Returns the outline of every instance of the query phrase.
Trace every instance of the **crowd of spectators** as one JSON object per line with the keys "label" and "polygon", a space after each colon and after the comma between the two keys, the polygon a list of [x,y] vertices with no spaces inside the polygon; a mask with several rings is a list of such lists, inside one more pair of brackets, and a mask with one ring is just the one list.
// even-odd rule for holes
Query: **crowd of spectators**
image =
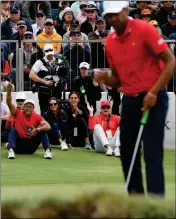
{"label": "crowd of spectators", "polygon": [[[8,140],[9,130],[13,129],[10,142],[7,146],[9,150],[9,158],[14,158],[14,154],[16,143],[14,139],[27,136],[28,139],[36,138],[38,143],[44,142],[45,158],[51,158],[50,148],[49,144],[61,144],[61,150],[66,150],[72,146],[83,146],[87,149],[92,149],[95,142],[95,150],[98,152],[104,152],[108,155],[120,156],[118,138],[119,132],[116,133],[114,127],[118,127],[120,119],[119,115],[120,97],[120,93],[113,88],[99,85],[96,81],[96,72],[100,69],[109,67],[106,56],[105,49],[106,37],[114,30],[101,15],[103,11],[103,1],[94,1],[80,0],[76,1],[1,1],[1,40],[5,40],[1,44],[1,90],[7,92],[10,97],[11,91],[16,90],[18,69],[19,49],[22,45],[22,40],[26,40],[23,44],[23,56],[24,90],[29,91],[38,83],[42,83],[47,86],[57,86],[58,81],[55,82],[45,81],[40,77],[46,69],[53,71],[55,62],[59,60],[65,60],[67,64],[67,79],[64,85],[60,91],[70,91],[68,103],[64,105],[60,105],[59,100],[62,94],[57,91],[46,95],[46,90],[39,93],[39,102],[41,110],[41,114],[47,123],[43,123],[42,117],[34,116],[37,119],[33,128],[26,134],[18,135],[14,130],[19,128],[19,124],[14,122],[18,117],[22,118],[21,109],[27,116],[28,110],[33,116],[34,102],[25,98],[16,99],[17,107],[13,106],[9,97],[7,105],[2,104],[2,95],[1,100],[2,137],[6,143]],[[130,9],[129,16],[133,19],[140,19],[155,27],[165,40],[173,40],[168,43],[172,52],[176,55],[176,17],[176,3],[173,1],[130,1]],[[114,102],[113,106],[107,101],[101,103],[101,113],[94,118],[92,117],[96,112],[96,101],[101,100],[101,91],[106,91]],[[168,91],[174,91],[174,77],[168,85]],[[32,151],[27,151],[27,153],[34,153],[38,146],[36,143]],[[11,42],[6,40],[17,40],[18,44]],[[48,134],[39,134],[42,129]],[[19,102],[23,104],[19,109]],[[96,131],[93,138],[92,131]],[[46,42],[40,42],[43,40],[49,40]],[[12,84],[10,87],[8,81]],[[88,42],[93,40],[96,42]]]}

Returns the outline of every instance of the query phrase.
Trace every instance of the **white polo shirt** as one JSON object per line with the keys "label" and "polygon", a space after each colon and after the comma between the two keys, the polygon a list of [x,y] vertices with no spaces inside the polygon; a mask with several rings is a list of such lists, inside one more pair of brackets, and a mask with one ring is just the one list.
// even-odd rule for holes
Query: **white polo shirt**
{"label": "white polo shirt", "polygon": [[1,103],[1,118],[6,115],[10,113],[8,112],[10,112],[8,107],[7,104],[6,104],[2,102]]}

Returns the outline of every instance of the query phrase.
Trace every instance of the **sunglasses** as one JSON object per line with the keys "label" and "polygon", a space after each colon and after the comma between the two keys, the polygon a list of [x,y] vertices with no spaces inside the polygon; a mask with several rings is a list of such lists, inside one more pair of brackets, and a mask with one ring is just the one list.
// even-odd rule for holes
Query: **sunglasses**
{"label": "sunglasses", "polygon": [[87,13],[90,14],[91,13],[92,14],[96,11],[92,10],[88,10]]}
{"label": "sunglasses", "polygon": [[47,49],[49,50],[45,50],[45,52],[52,52],[54,50],[52,49]]}
{"label": "sunglasses", "polygon": [[7,1],[1,1],[1,3],[10,3]]}
{"label": "sunglasses", "polygon": [[10,14],[18,14],[18,11],[11,11]]}
{"label": "sunglasses", "polygon": [[33,37],[31,36],[26,36],[23,38],[28,39],[33,39]]}
{"label": "sunglasses", "polygon": [[17,99],[16,102],[24,102],[26,100],[22,99]]}
{"label": "sunglasses", "polygon": [[56,103],[51,103],[49,104],[51,108],[51,106],[56,106],[58,104]]}
{"label": "sunglasses", "polygon": [[43,19],[44,15],[42,14],[36,14],[36,16],[37,18],[42,17]]}
{"label": "sunglasses", "polygon": [[150,15],[142,15],[143,18],[146,18],[147,16],[147,18],[152,16]]}
{"label": "sunglasses", "polygon": [[80,8],[81,9],[87,8],[87,5],[81,5]]}
{"label": "sunglasses", "polygon": [[45,26],[53,26],[53,24],[51,23],[46,23]]}
{"label": "sunglasses", "polygon": [[105,109],[110,109],[110,106],[103,106],[100,108]]}

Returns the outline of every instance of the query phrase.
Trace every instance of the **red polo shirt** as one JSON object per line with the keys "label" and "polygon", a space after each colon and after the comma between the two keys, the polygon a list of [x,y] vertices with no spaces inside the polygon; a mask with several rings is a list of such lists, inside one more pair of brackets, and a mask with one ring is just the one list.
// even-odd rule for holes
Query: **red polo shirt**
{"label": "red polo shirt", "polygon": [[156,56],[168,48],[168,47],[164,40],[155,28],[151,25],[144,21],[139,20],[135,19],[133,20],[129,19],[125,33],[119,37],[115,31],[108,36],[106,40],[106,53],[109,64],[112,69],[114,69],[120,79],[124,94],[127,95],[134,95],[138,93],[143,92],[149,91],[158,79],[164,67],[164,62]]}
{"label": "red polo shirt", "polygon": [[27,129],[28,127],[32,127],[32,125],[35,129],[36,128],[40,125],[41,121],[43,121],[44,120],[42,116],[34,112],[32,114],[30,117],[26,117],[23,110],[19,110],[17,107],[16,110],[14,117],[15,119],[15,129],[16,129],[18,133],[20,138],[30,139],[32,137],[27,135]]}

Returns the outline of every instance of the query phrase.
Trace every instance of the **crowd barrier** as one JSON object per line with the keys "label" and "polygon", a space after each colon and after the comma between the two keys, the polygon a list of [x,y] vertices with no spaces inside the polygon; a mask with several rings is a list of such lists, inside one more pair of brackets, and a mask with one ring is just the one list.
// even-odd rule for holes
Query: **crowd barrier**
{"label": "crowd barrier", "polygon": [[[175,105],[176,107],[175,94],[172,92],[168,92],[169,100],[169,107],[166,121],[165,128],[165,142],[164,144],[165,148],[170,148],[174,149],[176,148],[175,135],[176,131],[175,126],[176,121],[175,116]],[[25,92],[28,99],[33,99],[35,103],[35,111],[38,113],[40,113],[39,103],[38,101],[38,97],[37,93],[33,93],[29,91],[30,92]],[[99,112],[100,108],[100,101],[104,100],[108,99],[107,98],[107,94],[106,92],[102,92],[102,96],[101,100],[99,101],[97,101],[97,112],[95,113]],[[15,102],[16,92],[13,92],[12,95],[12,100],[15,105]],[[6,94],[4,91],[3,95],[4,103],[6,99]],[[66,99],[68,99],[69,92],[66,92]]]}

